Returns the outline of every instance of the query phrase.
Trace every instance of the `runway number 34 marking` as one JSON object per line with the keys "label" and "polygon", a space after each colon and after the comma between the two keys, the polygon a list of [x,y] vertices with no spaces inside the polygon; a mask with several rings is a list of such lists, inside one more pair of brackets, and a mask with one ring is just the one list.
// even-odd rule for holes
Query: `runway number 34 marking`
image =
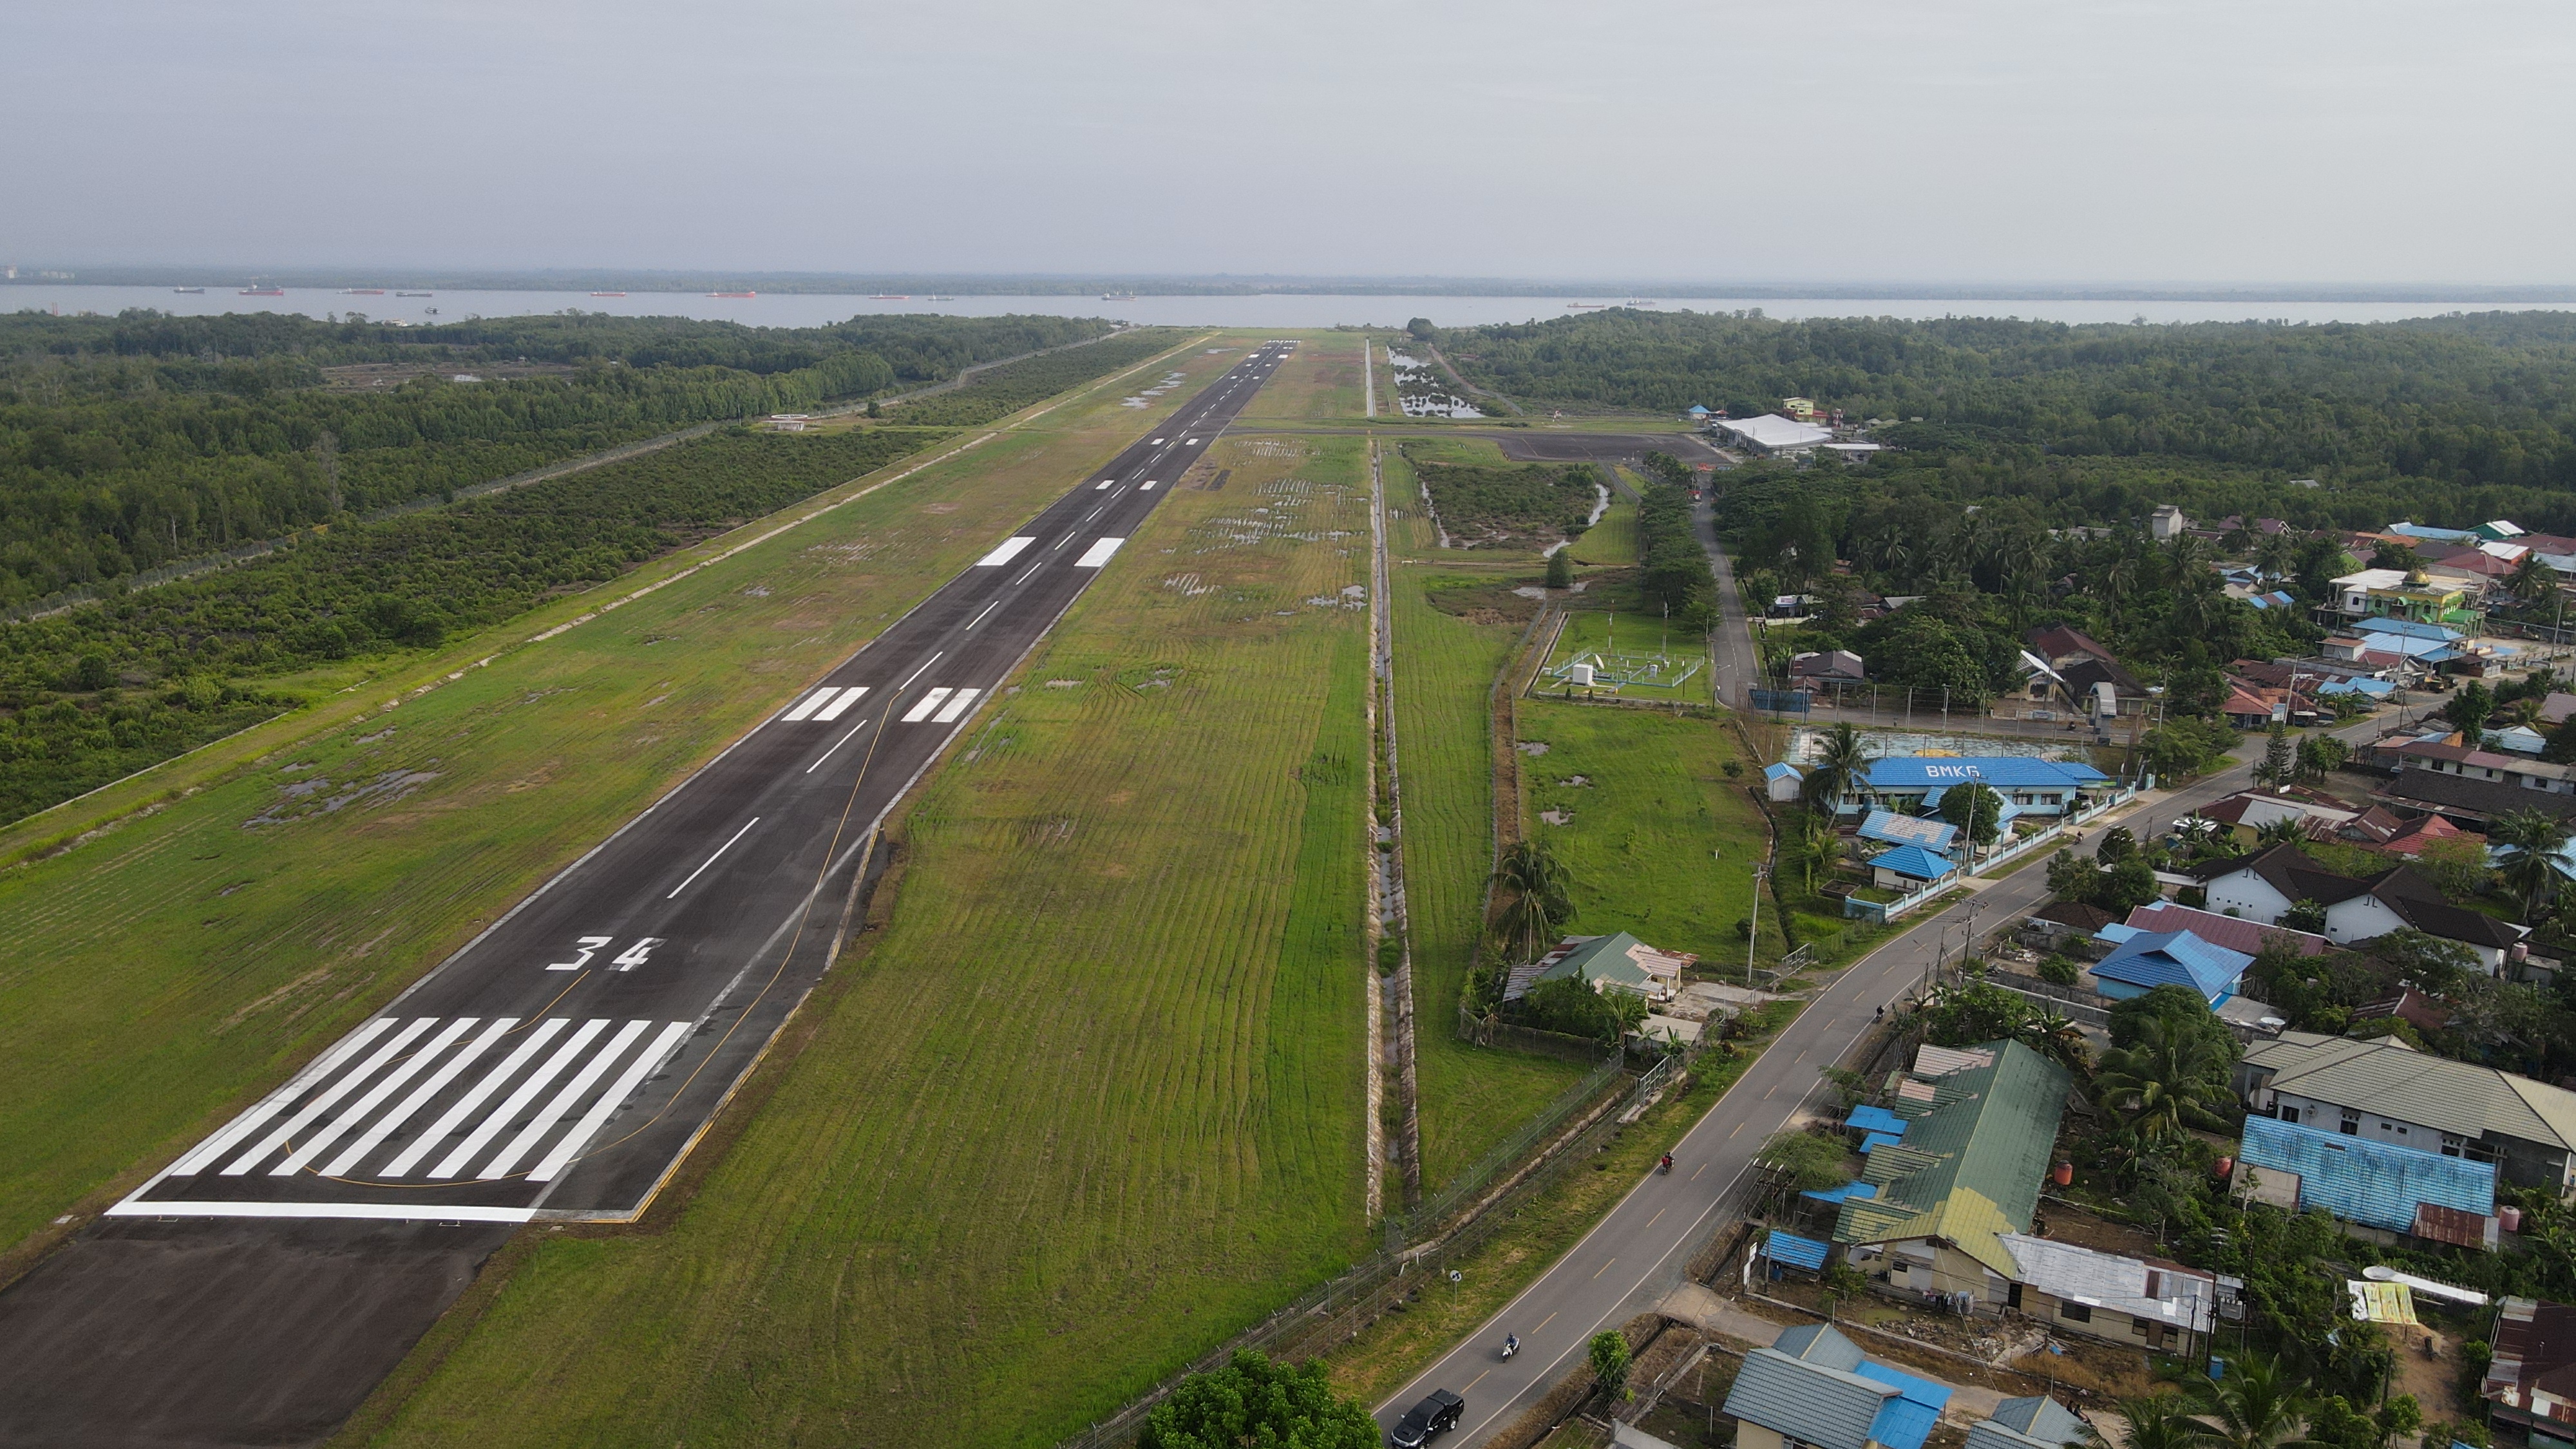
{"label": "runway number 34 marking", "polygon": [[[548,971],[571,971],[583,969],[597,952],[612,944],[614,938],[607,936],[582,936],[576,940],[577,957],[572,961],[547,964]],[[653,949],[667,938],[642,937],[637,939],[628,949],[614,957],[610,963],[617,971],[629,971],[647,962]]]}

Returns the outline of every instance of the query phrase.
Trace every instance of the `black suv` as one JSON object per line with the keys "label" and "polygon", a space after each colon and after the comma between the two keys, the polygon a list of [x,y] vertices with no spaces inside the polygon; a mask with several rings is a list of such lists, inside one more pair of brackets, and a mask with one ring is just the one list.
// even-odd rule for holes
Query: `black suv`
{"label": "black suv", "polygon": [[1461,1396],[1445,1389],[1435,1389],[1409,1410],[1388,1433],[1388,1443],[1396,1449],[1419,1449],[1431,1439],[1456,1427],[1463,1412],[1464,1402]]}

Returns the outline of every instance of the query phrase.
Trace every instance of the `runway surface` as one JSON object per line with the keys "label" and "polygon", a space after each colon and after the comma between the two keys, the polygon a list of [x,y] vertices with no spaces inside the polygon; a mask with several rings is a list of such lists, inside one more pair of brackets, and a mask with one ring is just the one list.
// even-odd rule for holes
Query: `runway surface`
{"label": "runway surface", "polygon": [[683,784],[547,883],[383,1010],[111,1209],[106,1219],[0,1296],[0,1443],[296,1444],[329,1434],[402,1355],[514,1227],[532,1220],[627,1221],[643,1212],[835,954],[878,828],[895,804],[991,702],[995,691],[1274,371],[1295,344],[1262,345],[1029,523],[995,537],[988,553],[824,678],[778,701],[776,712]]}

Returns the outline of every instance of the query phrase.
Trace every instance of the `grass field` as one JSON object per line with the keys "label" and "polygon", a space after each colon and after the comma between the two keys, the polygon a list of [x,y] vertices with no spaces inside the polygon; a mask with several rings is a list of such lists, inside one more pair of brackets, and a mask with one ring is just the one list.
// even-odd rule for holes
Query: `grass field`
{"label": "grass field", "polygon": [[401,1445],[835,1443],[1045,1445],[1078,1428],[1365,1250],[1364,816],[1366,615],[1339,591],[1366,579],[1363,444],[1354,440],[1219,445],[1227,489],[1176,492],[1034,659],[989,731],[938,775],[903,828],[909,853],[889,929],[834,974],[816,1036],[673,1229],[660,1236],[546,1243],[379,1441]]}
{"label": "grass field", "polygon": [[[1586,608],[1570,611],[1552,649],[1541,689],[1565,687],[1556,671],[1579,657],[1605,661],[1614,653],[1622,666],[1638,670],[1641,681],[1612,688],[1606,683],[1597,684],[1597,692],[1627,699],[1705,705],[1712,703],[1714,684],[1704,637],[1693,629],[1666,630],[1659,615]],[[1642,682],[1646,663],[1661,658],[1656,682]]]}
{"label": "grass field", "polygon": [[[1254,397],[1243,413],[1245,423],[1284,420],[1333,419],[1362,420],[1364,404],[1363,338],[1356,334],[1336,333],[1306,338]],[[1387,370],[1381,364],[1377,369],[1382,379]]]}
{"label": "grass field", "polygon": [[[1626,929],[1659,949],[1697,954],[1714,967],[1741,966],[1745,943],[1735,923],[1752,915],[1752,870],[1767,857],[1767,826],[1740,781],[1759,781],[1758,769],[1744,761],[1735,780],[1723,774],[1726,761],[1739,759],[1735,739],[1718,723],[1644,711],[1534,699],[1522,701],[1521,735],[1550,747],[1525,768],[1532,831],[1557,854],[1572,875],[1576,931],[1589,935]],[[1775,959],[1780,948],[1773,911],[1765,909],[1764,959]],[[1564,813],[1567,823],[1554,825],[1539,817],[1549,811]]]}
{"label": "grass field", "polygon": [[1637,503],[1614,496],[1614,502],[1601,519],[1569,547],[1575,563],[1590,566],[1630,566],[1638,564]]}
{"label": "grass field", "polygon": [[[78,847],[0,873],[0,1060],[0,1241],[18,1263],[62,1231],[52,1219],[95,1208],[296,1066],[957,569],[1152,419],[1118,407],[1114,395],[1047,415],[1048,430],[1008,434],[690,575],[683,571],[778,526],[775,518],[529,615],[398,673],[358,680],[327,703],[0,834],[20,852],[41,846],[47,832],[88,827]],[[246,825],[313,778],[385,787],[337,812],[283,825]],[[674,577],[669,586],[603,614],[607,600]],[[1192,355],[1187,366],[1204,378],[1231,359]],[[533,645],[530,636],[595,614],[591,621]]]}

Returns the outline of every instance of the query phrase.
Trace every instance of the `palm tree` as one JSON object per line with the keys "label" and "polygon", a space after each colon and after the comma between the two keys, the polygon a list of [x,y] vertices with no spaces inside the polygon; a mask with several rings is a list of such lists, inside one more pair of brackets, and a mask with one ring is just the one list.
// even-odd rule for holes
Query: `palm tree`
{"label": "palm tree", "polygon": [[2038,1007],[2015,1028],[2014,1037],[2025,1045],[2080,1075],[2089,1064],[2089,1051],[2077,1024],[2053,1008],[2043,1005]]}
{"label": "palm tree", "polygon": [[2189,1392],[2199,1413],[2202,1442],[2214,1449],[2288,1449],[2313,1443],[2303,1436],[2310,1405],[2295,1379],[2277,1361],[2249,1356],[2230,1360],[2222,1380],[2195,1379]]}
{"label": "palm tree", "polygon": [[2498,871],[2504,884],[2523,905],[2522,918],[2526,924],[2557,895],[2562,885],[2559,869],[2559,853],[2572,837],[2568,823],[2536,808],[2507,812],[2490,822],[2490,842],[2511,852]]}
{"label": "palm tree", "polygon": [[1555,942],[1562,927],[1573,919],[1576,911],[1569,897],[1570,875],[1545,844],[1525,838],[1506,851],[1492,882],[1511,897],[1498,918],[1496,928],[1520,959],[1534,959]]}
{"label": "palm tree", "polygon": [[2503,581],[2508,592],[2522,604],[2531,605],[2548,598],[2556,591],[2558,584],[2557,573],[2534,551],[2527,551]]}
{"label": "palm tree", "polygon": [[2228,1125],[2210,1109],[2230,1098],[2230,1063],[2209,1033],[2198,1032],[2175,1033],[2162,1018],[2148,1018],[2132,1046],[2107,1051],[2096,1077],[2100,1102],[2123,1117],[2142,1137],[2160,1140],[2178,1136],[2189,1126],[2221,1131]]}
{"label": "palm tree", "polygon": [[1821,749],[1802,786],[1802,796],[1808,807],[1831,818],[1874,756],[1867,740],[1848,722],[1837,722],[1825,738]]}
{"label": "palm tree", "polygon": [[[2209,1431],[2198,1421],[2189,1416],[2187,1402],[2181,1394],[2160,1394],[2120,1401],[2116,1409],[2124,1430],[2116,1437],[2123,1449],[2206,1449]],[[2096,1431],[2091,1438],[2106,1449],[2112,1439]]]}
{"label": "palm tree", "polygon": [[1796,862],[1800,869],[1806,893],[1814,894],[1814,879],[1819,869],[1829,866],[1839,848],[1839,839],[1832,820],[1823,814],[1800,812],[1790,819],[1782,845],[1783,854]]}
{"label": "palm tree", "polygon": [[2281,844],[2303,844],[2307,839],[2305,816],[2286,816],[2266,823],[2258,828],[2255,843],[2259,847]]}

